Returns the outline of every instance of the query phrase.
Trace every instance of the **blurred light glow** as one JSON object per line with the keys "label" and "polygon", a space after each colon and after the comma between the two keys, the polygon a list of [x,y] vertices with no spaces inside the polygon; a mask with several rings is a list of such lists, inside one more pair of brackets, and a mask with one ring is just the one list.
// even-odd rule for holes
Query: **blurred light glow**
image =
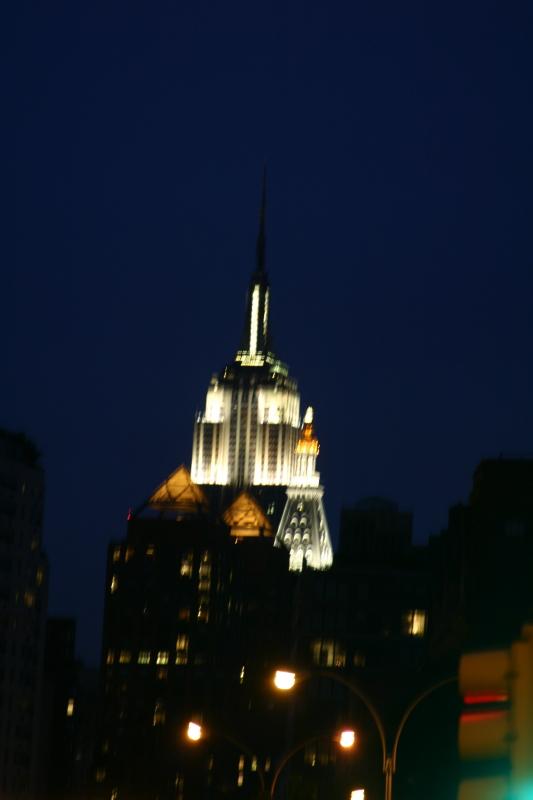
{"label": "blurred light glow", "polygon": [[274,678],[274,685],[280,690],[284,691],[288,691],[292,689],[295,685],[296,680],[296,676],[294,672],[292,672],[281,670],[276,670]]}
{"label": "blurred light glow", "polygon": [[340,746],[346,749],[353,747],[355,743],[355,731],[351,730],[344,730],[340,733],[339,742]]}
{"label": "blurred light glow", "polygon": [[197,741],[201,739],[202,735],[202,726],[197,723],[190,721],[188,724],[187,733],[187,737],[193,741]]}
{"label": "blurred light glow", "polygon": [[350,800],[365,800],[365,790],[363,789],[356,789],[351,791]]}

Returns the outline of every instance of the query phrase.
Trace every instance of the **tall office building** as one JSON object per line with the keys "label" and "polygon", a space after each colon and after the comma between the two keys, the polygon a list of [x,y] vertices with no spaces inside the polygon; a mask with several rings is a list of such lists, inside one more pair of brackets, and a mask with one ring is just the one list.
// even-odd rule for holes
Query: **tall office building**
{"label": "tall office building", "polygon": [[[306,565],[319,570],[331,565],[332,554],[316,460],[319,449],[310,410],[301,421],[299,388],[271,347],[269,319],[269,284],[265,266],[265,191],[263,187],[256,267],[251,279],[243,339],[233,361],[210,383],[204,411],[195,422],[191,473],[183,465],[170,474],[140,507],[129,515],[126,540],[113,542],[109,549],[103,639],[102,683],[104,692],[102,730],[95,771],[96,793],[100,798],[140,800],[189,800],[217,795],[214,787],[225,787],[225,796],[257,797],[259,777],[267,774],[284,744],[286,709],[265,687],[274,667],[289,657],[293,639],[292,593],[296,581],[287,567],[287,548],[292,571]],[[205,742],[194,750],[183,734],[188,720],[195,720],[206,728]],[[246,744],[228,747],[228,741],[238,740]]]}
{"label": "tall office building", "polygon": [[44,492],[44,478],[37,448],[25,436],[0,430],[0,797],[10,800],[19,800],[34,797],[40,773],[39,752],[40,708],[47,599],[47,563],[41,548],[41,534]]}
{"label": "tall office building", "polygon": [[276,545],[288,547],[290,554],[290,569],[301,570],[304,564],[315,569],[328,568],[332,562],[332,550],[328,526],[322,499],[323,492],[315,466],[319,443],[312,431],[312,410],[307,411],[307,422],[302,423],[300,412],[300,396],[296,381],[290,377],[288,367],[274,353],[271,342],[269,314],[270,304],[270,287],[266,270],[265,247],[265,232],[266,186],[264,180],[256,254],[256,267],[250,280],[243,338],[233,361],[211,380],[207,393],[204,411],[197,416],[194,429],[191,474],[196,484],[224,487],[281,487],[286,489],[285,510],[277,528]]}
{"label": "tall office building", "polygon": [[[182,465],[129,517],[126,540],[113,542],[109,548],[103,639],[102,681],[104,694],[102,728],[95,769],[95,794],[103,800],[187,800],[219,796],[212,787],[226,786],[224,796],[258,797],[258,769],[268,771],[283,739],[285,717],[284,706],[277,710],[265,684],[277,664],[287,657],[290,648],[292,575],[287,571],[285,554],[272,547],[273,536],[268,519],[251,496],[242,491],[222,517],[210,508],[207,496]],[[204,727],[204,740],[195,746],[184,734],[190,720]],[[246,744],[230,744],[235,739]]]}

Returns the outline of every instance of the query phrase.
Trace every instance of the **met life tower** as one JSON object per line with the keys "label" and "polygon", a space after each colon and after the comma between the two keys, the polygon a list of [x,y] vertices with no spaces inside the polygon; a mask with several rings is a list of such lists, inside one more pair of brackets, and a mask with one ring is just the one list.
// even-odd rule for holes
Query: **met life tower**
{"label": "met life tower", "polygon": [[197,416],[194,427],[191,476],[195,483],[206,486],[234,487],[248,490],[253,495],[255,487],[278,487],[286,490],[286,499],[275,537],[275,545],[290,550],[289,569],[301,571],[304,565],[314,569],[325,569],[331,566],[333,558],[330,537],[323,502],[323,488],[315,465],[320,447],[313,428],[313,411],[308,407],[302,423],[300,415],[300,396],[297,383],[289,374],[288,368],[274,353],[271,345],[269,321],[270,289],[265,263],[265,235],[266,181],[263,177],[262,199],[256,253],[256,268],[252,275],[249,287],[244,331],[241,343],[233,361],[212,379],[206,395],[205,409]]}

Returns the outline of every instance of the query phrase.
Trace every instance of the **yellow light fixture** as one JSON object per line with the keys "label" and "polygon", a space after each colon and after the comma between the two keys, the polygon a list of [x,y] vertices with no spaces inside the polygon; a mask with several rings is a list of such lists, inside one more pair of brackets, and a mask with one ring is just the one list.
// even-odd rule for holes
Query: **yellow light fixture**
{"label": "yellow light fixture", "polygon": [[356,737],[355,732],[356,731],[347,729],[340,732],[339,741],[340,746],[346,749],[352,748],[354,746]]}
{"label": "yellow light fixture", "polygon": [[203,734],[202,727],[200,724],[190,721],[187,728],[187,737],[193,741],[197,741],[201,739]]}
{"label": "yellow light fixture", "polygon": [[276,688],[282,691],[289,691],[295,686],[296,680],[296,674],[293,672],[281,670],[276,670],[274,678],[274,684]]}

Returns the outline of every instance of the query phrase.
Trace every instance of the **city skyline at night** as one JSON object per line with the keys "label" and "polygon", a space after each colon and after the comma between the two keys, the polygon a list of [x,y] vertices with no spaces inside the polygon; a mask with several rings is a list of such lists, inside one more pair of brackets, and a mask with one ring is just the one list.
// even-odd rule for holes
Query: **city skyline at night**
{"label": "city skyline at night", "polygon": [[506,9],[475,2],[420,10],[339,4],[257,10],[242,2],[234,9],[136,8],[114,1],[104,11],[62,2],[51,11],[23,1],[6,52],[13,66],[7,115],[17,129],[10,152],[14,202],[8,216],[4,324],[5,359],[2,426],[27,433],[41,451],[46,478],[43,543],[50,560],[50,610],[78,617],[80,653],[92,664],[99,658],[106,543],[124,534],[127,513],[182,462],[188,463],[195,412],[201,413],[211,370],[225,364],[239,342],[257,228],[257,184],[263,162],[269,172],[268,265],[276,300],[269,307],[274,349],[290,366],[302,394],[315,408],[330,532],[336,545],[341,508],[369,496],[388,497],[414,513],[414,536],[419,543],[446,526],[449,506],[468,497],[474,470],[483,457],[533,452],[531,348],[533,139],[531,15],[525,3]]}

